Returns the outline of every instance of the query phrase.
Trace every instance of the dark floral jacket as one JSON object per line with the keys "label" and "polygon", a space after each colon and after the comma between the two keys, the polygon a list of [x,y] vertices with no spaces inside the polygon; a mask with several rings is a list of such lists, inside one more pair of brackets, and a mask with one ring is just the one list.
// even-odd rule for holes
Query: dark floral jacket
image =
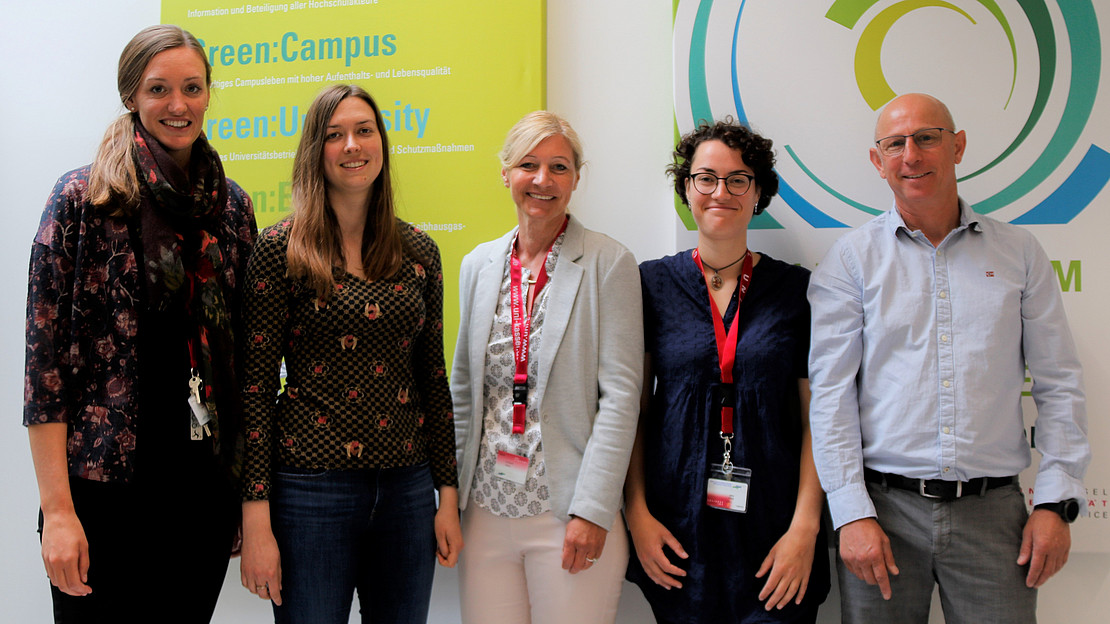
{"label": "dark floral jacket", "polygon": [[[109,217],[85,201],[89,166],[64,174],[57,182],[49,198],[31,250],[26,329],[26,356],[23,423],[27,425],[54,422],[68,422],[69,475],[96,481],[130,481],[133,476],[136,416],[139,412],[137,382],[141,364],[136,359],[139,299],[143,283],[134,248],[137,241],[126,217]],[[226,284],[233,289],[240,283],[257,229],[250,198],[238,185],[228,179],[228,201],[220,220],[219,239],[225,257]]]}

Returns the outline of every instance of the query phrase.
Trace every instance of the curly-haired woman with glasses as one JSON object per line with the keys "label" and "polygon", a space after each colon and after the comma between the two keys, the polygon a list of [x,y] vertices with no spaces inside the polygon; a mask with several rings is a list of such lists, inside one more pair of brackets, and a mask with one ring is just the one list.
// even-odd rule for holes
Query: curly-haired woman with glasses
{"label": "curly-haired woman with glasses", "polygon": [[643,294],[646,361],[640,423],[625,489],[627,522],[635,549],[627,576],[642,589],[659,622],[813,622],[829,587],[825,540],[821,530],[822,493],[812,459],[807,412],[808,399],[807,358],[809,338],[808,271],[748,249],[749,221],[766,207],[779,188],[770,141],[734,121],[704,124],[681,139],[669,168],[679,196],[690,208],[698,228],[698,247],[640,265]]}

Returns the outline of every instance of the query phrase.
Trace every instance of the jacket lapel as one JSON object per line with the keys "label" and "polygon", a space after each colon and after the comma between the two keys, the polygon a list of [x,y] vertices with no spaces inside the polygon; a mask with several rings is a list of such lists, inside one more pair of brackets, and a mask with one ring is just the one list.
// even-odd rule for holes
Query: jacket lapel
{"label": "jacket lapel", "polygon": [[547,296],[547,305],[538,355],[537,382],[536,389],[542,398],[550,374],[553,361],[565,335],[583,276],[584,270],[577,262],[584,254],[584,228],[575,218],[571,216],[566,232],[562,248],[553,274],[547,288],[551,289]]}
{"label": "jacket lapel", "polygon": [[[504,263],[508,253],[510,244],[516,232],[515,228],[495,244],[485,264],[479,271],[472,302],[469,342],[469,359],[471,371],[484,371],[486,354],[504,272]],[[476,397],[484,395],[484,374],[478,374],[471,379],[472,389]]]}

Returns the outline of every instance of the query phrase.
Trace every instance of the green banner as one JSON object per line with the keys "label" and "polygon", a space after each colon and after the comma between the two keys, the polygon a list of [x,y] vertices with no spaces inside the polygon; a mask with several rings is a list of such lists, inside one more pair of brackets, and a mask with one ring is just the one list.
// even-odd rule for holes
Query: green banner
{"label": "green banner", "polygon": [[538,1],[471,0],[465,3],[430,0],[320,0],[304,2],[246,4],[228,0],[162,0],[162,22],[180,25],[201,40],[213,69],[214,84],[204,132],[222,157],[227,173],[251,195],[260,227],[276,222],[292,209],[290,183],[292,160],[308,106],[322,88],[333,83],[357,83],[371,93],[379,104],[391,145],[391,160],[400,217],[431,233],[441,248],[445,274],[445,323],[449,365],[457,322],[457,268],[463,255],[479,243],[504,233],[516,222],[513,205],[501,183],[496,155],[510,126],[528,112],[545,107],[545,2]]}

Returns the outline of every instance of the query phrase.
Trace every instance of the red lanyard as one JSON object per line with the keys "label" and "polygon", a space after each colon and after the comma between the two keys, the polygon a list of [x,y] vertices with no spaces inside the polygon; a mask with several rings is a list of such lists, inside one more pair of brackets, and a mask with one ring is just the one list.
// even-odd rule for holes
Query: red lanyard
{"label": "red lanyard", "polygon": [[[751,252],[747,251],[744,258],[738,284],[739,288],[737,309],[729,331],[726,335],[722,316],[708,286],[706,286],[710,301],[721,377],[721,394],[714,393],[713,405],[721,408],[721,434],[731,436],[733,433],[733,419],[735,400],[733,389],[733,369],[735,360],[740,312],[739,307],[745,296],[751,280],[754,262]],[[703,265],[697,248],[693,252],[693,259],[700,271],[704,272]]]}
{"label": "red lanyard", "polygon": [[555,242],[568,226],[568,218],[557,234],[544,258],[544,262],[534,281],[535,287],[526,312],[523,300],[528,286],[522,284],[522,265],[518,257],[516,247],[517,239],[513,240],[510,258],[510,294],[513,348],[515,371],[513,382],[513,419],[512,434],[522,434],[525,430],[525,419],[527,399],[527,384],[528,380],[527,367],[529,352],[531,314],[535,303],[548,280],[546,263]]}
{"label": "red lanyard", "polygon": [[[197,354],[198,348],[208,346],[207,337],[203,325],[197,324],[197,334],[187,338],[187,343],[190,369],[190,387],[193,388],[193,379],[203,379],[200,375],[200,364]],[[186,268],[187,297],[189,301],[194,301],[196,285],[195,277],[196,277],[195,269]],[[211,392],[207,384],[201,383],[198,387],[197,401],[206,401],[211,398]],[[178,234],[179,244],[182,238]]]}

